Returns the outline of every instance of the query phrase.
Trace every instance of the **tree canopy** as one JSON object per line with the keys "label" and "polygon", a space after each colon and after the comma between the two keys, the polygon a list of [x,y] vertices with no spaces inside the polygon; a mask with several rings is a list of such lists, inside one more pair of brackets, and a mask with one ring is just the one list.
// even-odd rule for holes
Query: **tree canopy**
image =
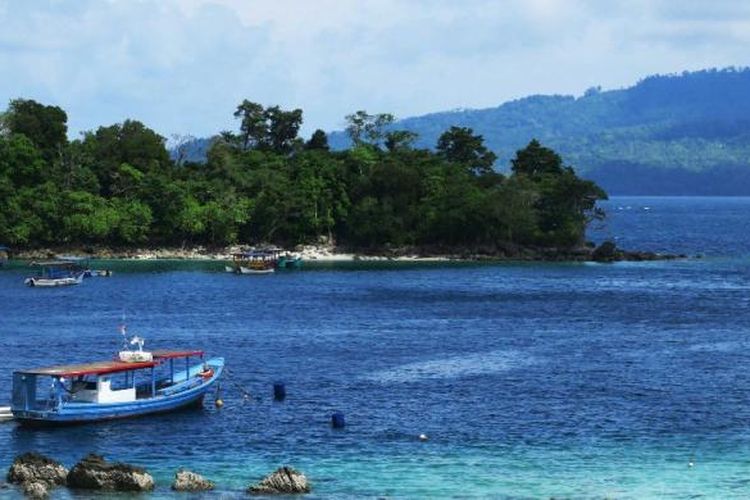
{"label": "tree canopy", "polygon": [[72,244],[155,245],[270,243],[285,245],[319,241],[323,237],[354,249],[381,249],[394,246],[497,247],[508,244],[570,247],[582,243],[587,222],[598,215],[596,201],[606,196],[594,183],[578,178],[556,153],[533,140],[512,159],[512,175],[505,177],[494,171],[495,154],[484,145],[483,138],[467,128],[451,127],[439,137],[435,152],[414,147],[415,133],[391,128],[393,116],[359,111],[347,117],[354,147],[343,151],[330,151],[326,133],[317,129],[306,142],[298,136],[303,117],[300,109],[289,110],[245,100],[237,106],[238,131],[225,132],[211,144],[205,164],[171,160],[162,137],[142,123],[132,119],[84,133],[81,139],[67,141],[65,111],[31,101],[13,100],[4,116],[0,145],[0,242],[23,247]]}

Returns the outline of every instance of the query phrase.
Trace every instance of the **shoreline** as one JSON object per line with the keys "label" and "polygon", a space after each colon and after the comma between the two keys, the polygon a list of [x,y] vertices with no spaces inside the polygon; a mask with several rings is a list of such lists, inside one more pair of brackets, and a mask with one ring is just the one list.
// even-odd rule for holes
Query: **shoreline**
{"label": "shoreline", "polygon": [[[684,254],[664,254],[642,251],[632,251],[620,249],[610,242],[605,242],[598,246],[591,245],[562,249],[551,247],[524,247],[512,245],[488,248],[405,247],[367,251],[360,251],[339,248],[331,245],[298,245],[294,249],[282,250],[301,257],[304,262],[338,263],[357,262],[468,262],[496,261],[519,262],[603,262],[672,260],[689,258]],[[241,252],[247,248],[243,246],[212,248],[203,246],[181,247],[130,248],[72,246],[20,250],[12,254],[14,259],[31,261],[59,258],[63,255],[73,255],[98,260],[122,260],[145,261],[172,260],[201,261],[228,261],[232,259],[232,254]]]}

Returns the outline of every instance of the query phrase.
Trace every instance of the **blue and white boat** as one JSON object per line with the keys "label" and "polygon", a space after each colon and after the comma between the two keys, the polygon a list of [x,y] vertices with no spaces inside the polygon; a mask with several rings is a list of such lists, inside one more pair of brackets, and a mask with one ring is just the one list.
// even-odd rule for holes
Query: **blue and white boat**
{"label": "blue and white boat", "polygon": [[81,283],[85,274],[85,270],[75,263],[64,260],[58,260],[54,261],[34,262],[30,264],[38,268],[36,275],[25,279],[24,283],[29,286],[34,287],[51,287],[76,285]]}
{"label": "blue and white boat", "polygon": [[200,406],[205,395],[216,386],[224,368],[224,358],[204,359],[204,352],[199,350],[162,350],[147,352],[141,351],[122,351],[115,360],[14,371],[13,378],[11,411],[15,420],[27,425],[49,425],[74,424],[139,416],[171,411],[192,406]]}

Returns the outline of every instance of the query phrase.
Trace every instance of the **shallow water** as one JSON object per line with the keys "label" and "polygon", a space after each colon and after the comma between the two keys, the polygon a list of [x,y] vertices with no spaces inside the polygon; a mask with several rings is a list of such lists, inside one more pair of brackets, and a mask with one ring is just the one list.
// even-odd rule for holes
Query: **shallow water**
{"label": "shallow water", "polygon": [[[71,465],[89,450],[148,467],[159,483],[154,498],[169,497],[170,477],[179,466],[188,466],[218,481],[221,490],[208,498],[241,496],[244,486],[285,463],[307,472],[319,497],[472,497],[681,498],[692,496],[743,498],[750,494],[750,375],[748,369],[750,282],[749,199],[700,199],[617,198],[610,201],[611,221],[590,235],[595,239],[614,238],[624,247],[705,255],[702,259],[668,262],[597,264],[380,265],[361,267],[321,267],[270,276],[233,276],[212,263],[115,263],[115,277],[86,280],[81,286],[50,291],[23,287],[23,268],[0,271],[0,365],[0,386],[9,389],[13,368],[110,357],[119,346],[118,328],[124,312],[130,332],[145,336],[151,348],[200,347],[226,358],[230,373],[224,385],[225,408],[217,412],[209,396],[205,410],[63,429],[31,430],[0,424],[0,469],[6,469],[15,454],[35,449]],[[284,380],[289,397],[282,403],[272,402],[272,383]],[[338,409],[346,414],[346,430],[330,429],[330,414]],[[251,392],[253,399],[245,402],[238,387]]]}

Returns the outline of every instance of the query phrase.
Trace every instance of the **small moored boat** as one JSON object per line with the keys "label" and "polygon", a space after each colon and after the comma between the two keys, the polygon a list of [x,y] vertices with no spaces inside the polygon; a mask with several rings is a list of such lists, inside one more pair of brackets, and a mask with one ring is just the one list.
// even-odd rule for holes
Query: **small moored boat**
{"label": "small moored boat", "polygon": [[252,251],[244,252],[234,254],[231,264],[225,266],[225,271],[238,274],[269,274],[274,272],[276,268],[279,256],[278,252],[274,250],[256,250]]}
{"label": "small moored boat", "polygon": [[73,424],[138,416],[171,411],[190,406],[199,406],[207,392],[217,384],[224,367],[223,357],[204,360],[204,352],[199,350],[161,350],[147,352],[139,351],[122,351],[115,360],[14,371],[13,378],[11,411],[16,420],[25,425],[48,425]]}
{"label": "small moored boat", "polygon": [[51,287],[75,285],[82,283],[84,275],[84,270],[77,264],[69,261],[61,260],[55,261],[35,262],[30,265],[40,268],[36,275],[25,279],[24,283],[29,286],[36,287]]}

